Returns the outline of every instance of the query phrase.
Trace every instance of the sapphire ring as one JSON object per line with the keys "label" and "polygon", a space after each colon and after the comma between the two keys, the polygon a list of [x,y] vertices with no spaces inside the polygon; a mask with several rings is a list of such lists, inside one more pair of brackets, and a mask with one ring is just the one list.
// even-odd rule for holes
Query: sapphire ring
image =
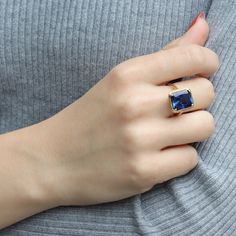
{"label": "sapphire ring", "polygon": [[176,85],[172,83],[173,84],[168,84],[172,89],[172,90],[169,94],[169,99],[171,110],[176,114],[180,114],[188,110],[194,106],[194,103],[191,90],[188,88],[183,88],[179,89]]}

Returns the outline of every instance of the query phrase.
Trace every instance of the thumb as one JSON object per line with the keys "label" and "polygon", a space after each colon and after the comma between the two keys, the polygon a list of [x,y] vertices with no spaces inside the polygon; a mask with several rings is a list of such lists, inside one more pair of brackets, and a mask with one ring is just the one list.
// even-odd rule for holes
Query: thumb
{"label": "thumb", "polygon": [[170,48],[188,44],[197,44],[201,46],[204,46],[208,38],[209,32],[209,28],[208,24],[205,19],[205,14],[204,12],[200,12],[194,19],[191,24],[187,32],[182,36],[173,41],[165,46],[164,49],[170,49]]}

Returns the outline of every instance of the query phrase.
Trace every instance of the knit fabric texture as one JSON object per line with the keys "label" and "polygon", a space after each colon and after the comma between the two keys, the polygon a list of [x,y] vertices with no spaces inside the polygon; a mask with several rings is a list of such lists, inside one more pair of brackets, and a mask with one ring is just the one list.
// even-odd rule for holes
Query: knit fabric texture
{"label": "knit fabric texture", "polygon": [[199,154],[200,164],[187,175],[174,179],[163,184],[154,186],[150,191],[116,202],[84,207],[59,207],[38,214],[0,231],[0,236],[77,236],[81,235],[96,236],[128,236],[132,235],[177,236],[189,235],[200,236],[236,236],[236,78],[236,1],[231,0],[68,0],[0,0],[0,132],[4,133],[39,122],[53,115],[80,97],[101,79],[117,64],[131,57],[147,54],[160,50],[165,44],[184,33],[195,16],[201,11],[205,11],[210,28],[210,35],[206,46],[212,49],[220,56],[221,66],[217,73],[209,79],[214,83],[216,99],[209,109],[215,118],[216,130],[213,136],[204,142],[195,144]]}

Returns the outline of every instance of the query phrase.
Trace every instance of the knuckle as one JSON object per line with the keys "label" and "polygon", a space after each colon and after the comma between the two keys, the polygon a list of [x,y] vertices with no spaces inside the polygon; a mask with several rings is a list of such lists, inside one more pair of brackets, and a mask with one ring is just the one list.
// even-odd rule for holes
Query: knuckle
{"label": "knuckle", "polygon": [[195,64],[200,65],[204,63],[205,59],[202,47],[198,45],[191,44],[183,47],[184,51],[182,52],[186,55],[186,59],[194,63]]}
{"label": "knuckle", "polygon": [[185,55],[186,59],[187,60],[193,63],[199,67],[205,66],[210,67],[208,68],[211,73],[215,72],[219,67],[220,64],[218,55],[213,51],[211,49],[198,45],[194,44],[190,44],[188,45],[182,46],[182,53]]}
{"label": "knuckle", "polygon": [[128,73],[129,73],[124,65],[120,64],[119,65],[115,67],[109,72],[108,77],[110,79],[106,80],[108,81],[108,90],[113,92],[116,91],[118,93],[122,91],[126,90],[126,88],[130,86],[130,80],[127,78],[129,77]]}
{"label": "knuckle", "polygon": [[212,62],[213,68],[212,69],[214,72],[218,70],[220,65],[220,60],[218,55],[213,51],[209,49],[208,49],[210,52],[212,56],[212,59],[211,59],[213,63]]}
{"label": "knuckle", "polygon": [[131,60],[130,58],[130,60],[123,62],[112,69],[109,74],[114,79],[129,81],[133,78],[138,74],[137,68],[138,67],[134,65],[136,64],[130,62]]}
{"label": "knuckle", "polygon": [[126,122],[131,120],[135,118],[140,112],[140,108],[141,102],[140,104],[140,99],[137,95],[137,93],[133,85],[121,82],[116,82],[115,81],[116,85],[112,85],[113,87],[109,89],[109,91],[112,97],[112,99],[110,99],[109,103],[112,109],[110,109],[111,111],[112,117],[123,122]]}
{"label": "knuckle", "polygon": [[139,137],[138,132],[133,125],[129,124],[130,125],[125,125],[122,130],[122,141],[124,150],[128,152],[129,153],[135,153],[140,145],[140,135]]}
{"label": "knuckle", "polygon": [[202,120],[204,125],[203,125],[206,137],[208,137],[212,135],[215,129],[215,125],[214,118],[212,114],[206,111],[202,111],[203,120],[202,118]]}
{"label": "knuckle", "polygon": [[211,81],[207,79],[203,78],[202,80],[204,88],[203,92],[204,91],[208,91],[207,92],[206,94],[208,99],[211,103],[213,101],[215,96],[214,87]]}
{"label": "knuckle", "polygon": [[199,48],[201,48],[203,57],[203,59],[202,59],[204,64],[202,65],[207,65],[209,66],[209,70],[212,74],[213,73],[218,70],[218,69],[220,65],[219,57],[218,56],[215,52],[208,48],[204,47],[200,47],[199,45]]}
{"label": "knuckle", "polygon": [[211,74],[215,72],[219,69],[220,63],[219,57],[215,52],[210,49],[205,47],[201,47],[199,46],[201,49],[203,53],[203,60],[204,64],[202,65],[208,65],[209,69],[209,70]]}
{"label": "knuckle", "polygon": [[188,169],[192,169],[197,165],[198,161],[198,154],[196,150],[193,146],[189,145],[187,145],[186,147],[187,149],[188,155],[187,162],[187,166],[190,168]]}
{"label": "knuckle", "polygon": [[135,155],[137,156],[134,156],[130,165],[130,169],[129,174],[130,172],[130,179],[132,183],[132,185],[136,187],[137,188],[139,192],[144,192],[151,188],[155,183],[154,182],[152,176],[151,176],[147,167],[146,160],[145,156],[138,154]]}
{"label": "knuckle", "polygon": [[121,120],[126,121],[131,120],[137,116],[138,110],[138,105],[136,99],[128,94],[121,94],[122,98],[118,99],[116,100],[118,100],[116,104],[116,114]]}
{"label": "knuckle", "polygon": [[113,68],[110,72],[110,76],[114,79],[118,79],[120,80],[126,78],[128,73],[127,69],[124,65],[123,63],[122,63],[118,65]]}

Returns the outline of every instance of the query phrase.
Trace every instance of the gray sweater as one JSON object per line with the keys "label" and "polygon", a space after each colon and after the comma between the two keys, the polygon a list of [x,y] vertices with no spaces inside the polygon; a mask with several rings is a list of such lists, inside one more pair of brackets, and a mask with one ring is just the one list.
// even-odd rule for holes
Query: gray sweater
{"label": "gray sweater", "polygon": [[219,54],[222,65],[218,72],[210,78],[216,90],[216,100],[209,110],[213,113],[216,123],[216,130],[214,136],[204,142],[196,144],[200,160],[199,165],[189,174],[155,186],[151,191],[117,202],[85,207],[62,207],[49,210],[29,218],[0,232],[0,236],[47,236],[60,235],[71,236],[86,235],[90,236],[169,235],[195,235],[199,236],[216,235],[236,236],[236,91],[236,1],[232,0],[0,0],[0,129],[1,133],[34,124],[51,116],[80,97],[95,84],[113,67],[118,63],[132,57],[157,51],[169,41],[184,33],[194,16],[202,9],[206,12],[211,31],[207,46]]}

